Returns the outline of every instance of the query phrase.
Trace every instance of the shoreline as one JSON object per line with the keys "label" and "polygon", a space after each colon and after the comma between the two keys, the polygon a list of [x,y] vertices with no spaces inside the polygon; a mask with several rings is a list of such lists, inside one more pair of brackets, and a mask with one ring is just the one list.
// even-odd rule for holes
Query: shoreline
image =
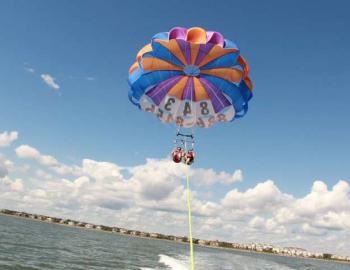
{"label": "shoreline", "polygon": [[[161,236],[165,236],[165,235],[154,233],[148,233],[147,232],[148,236],[143,236],[129,233],[132,232],[137,232],[133,230],[126,230],[129,232],[125,233],[118,231],[113,231],[113,227],[109,227],[101,225],[96,225],[103,227],[99,229],[95,228],[89,228],[84,226],[72,225],[64,223],[50,221],[45,219],[33,218],[28,217],[14,214],[5,213],[0,210],[0,215],[17,218],[25,220],[40,222],[48,224],[61,225],[69,228],[82,229],[89,231],[93,231],[97,232],[114,234],[116,235],[128,237],[141,238],[148,240],[155,240],[166,241],[179,244],[189,245],[187,237],[167,236],[168,237],[174,237],[178,240],[174,240],[165,238],[161,238]],[[274,252],[259,251],[250,249],[233,247],[221,246],[215,246],[208,244],[199,244],[198,242],[193,244],[199,247],[222,250],[242,252],[249,253],[269,255],[273,256],[293,258],[300,259],[308,259],[320,261],[341,263],[350,264],[350,260],[346,260],[327,258],[320,258],[300,256],[294,255],[274,253]],[[209,242],[221,243],[219,241],[215,241],[203,240]],[[149,234],[155,234],[159,236],[159,237],[154,237]],[[104,227],[112,230],[101,229]],[[40,214],[35,216],[41,216]],[[186,241],[183,240],[186,239]]]}

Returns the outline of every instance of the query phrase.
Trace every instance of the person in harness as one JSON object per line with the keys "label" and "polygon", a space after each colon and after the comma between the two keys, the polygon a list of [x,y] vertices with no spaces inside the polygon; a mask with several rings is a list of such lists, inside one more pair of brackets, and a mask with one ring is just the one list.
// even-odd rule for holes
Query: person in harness
{"label": "person in harness", "polygon": [[172,153],[172,158],[175,163],[180,163],[182,160],[184,154],[182,149],[181,147],[177,147]]}
{"label": "person in harness", "polygon": [[182,147],[177,147],[172,153],[172,158],[175,163],[179,163],[183,162],[188,165],[191,165],[194,161],[195,155],[193,150],[191,150],[187,151],[187,153],[183,151]]}
{"label": "person in harness", "polygon": [[185,154],[184,159],[185,164],[190,165],[194,162],[195,155],[193,150],[190,150]]}

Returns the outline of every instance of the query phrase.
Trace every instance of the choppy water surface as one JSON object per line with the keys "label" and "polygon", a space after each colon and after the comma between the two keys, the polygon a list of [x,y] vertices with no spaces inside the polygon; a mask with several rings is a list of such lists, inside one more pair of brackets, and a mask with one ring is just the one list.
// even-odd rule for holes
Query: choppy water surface
{"label": "choppy water surface", "polygon": [[[183,270],[188,268],[188,246],[171,242],[136,238],[88,230],[67,227],[54,224],[50,224],[0,215],[0,269],[106,269],[136,270],[170,269]],[[228,270],[232,269],[239,270],[350,270],[350,264],[345,264],[274,256],[234,251],[218,250],[196,246],[196,270]]]}

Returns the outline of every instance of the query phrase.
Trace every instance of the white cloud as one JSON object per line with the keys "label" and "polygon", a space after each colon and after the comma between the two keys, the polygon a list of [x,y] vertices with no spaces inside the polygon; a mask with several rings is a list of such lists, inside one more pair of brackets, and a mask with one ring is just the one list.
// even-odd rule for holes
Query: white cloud
{"label": "white cloud", "polygon": [[17,147],[15,151],[18,157],[24,159],[31,159],[36,161],[43,165],[48,166],[55,166],[59,165],[58,161],[53,157],[49,155],[45,155],[41,154],[38,150],[28,145],[22,145],[18,147]]}
{"label": "white cloud", "polygon": [[58,165],[54,165],[50,167],[50,171],[51,170],[58,174],[62,176],[71,175],[77,176],[81,175],[81,168],[78,166],[72,165],[74,166],[68,166],[64,164],[60,163],[56,164]]}
{"label": "white cloud", "polygon": [[264,227],[265,225],[265,219],[259,216],[256,216],[249,221],[249,225],[254,228],[258,228],[259,229]]}
{"label": "white cloud", "polygon": [[199,184],[208,185],[213,185],[217,183],[220,183],[228,185],[229,184],[234,184],[232,183],[243,181],[243,174],[241,170],[237,170],[233,173],[232,174],[222,171],[218,173],[216,172],[212,169],[192,169],[191,172],[191,179],[193,179],[195,183]]}
{"label": "white cloud", "polygon": [[4,165],[4,164],[0,162],[0,179],[5,177],[8,173],[8,170],[7,169]]}
{"label": "white cloud", "polygon": [[45,166],[57,174],[58,174],[62,176],[71,175],[77,176],[82,175],[82,168],[81,168],[77,166],[68,166],[59,162],[56,158],[50,155],[46,155],[41,153],[35,148],[31,146],[27,145],[21,145],[15,149],[15,151],[18,157],[22,159],[26,159],[33,160],[39,163],[40,164]]}
{"label": "white cloud", "polygon": [[249,224],[250,227],[262,232],[267,233],[282,234],[286,234],[286,228],[282,225],[280,225],[272,218],[265,219],[265,218],[258,216],[256,216],[250,220],[248,224]]}
{"label": "white cloud", "polygon": [[[177,164],[167,159],[148,159],[142,164],[127,168],[111,162],[83,159],[80,164],[67,165],[60,163],[54,156],[41,154],[37,149],[27,145],[21,145],[15,149],[18,157],[37,161],[39,168],[30,172],[25,182],[20,179],[12,180],[12,172],[8,168],[10,164],[4,165],[0,182],[0,204],[4,207],[22,209],[27,211],[78,219],[96,223],[121,226],[137,229],[171,234],[186,235],[187,214],[185,176],[187,171],[193,182],[200,183],[193,186],[191,196],[194,219],[195,237],[242,242],[255,241],[297,246],[334,252],[332,243],[337,239],[337,252],[344,253],[350,246],[347,240],[350,234],[350,189],[348,181],[340,181],[332,187],[328,187],[324,181],[315,181],[307,195],[298,198],[281,191],[272,180],[267,180],[246,190],[233,188],[220,198],[203,196],[202,191],[208,186],[215,191],[215,185],[232,184],[243,179],[242,172],[237,169],[234,173],[218,172],[212,169],[195,168]],[[318,236],[324,236],[321,243]]]}
{"label": "white cloud", "polygon": [[0,180],[0,186],[3,185],[6,187],[8,187],[10,191],[18,192],[23,190],[23,184],[22,180],[18,178],[14,180],[7,176],[6,176],[1,179]]}
{"label": "white cloud", "polygon": [[4,156],[0,154],[0,178],[2,178],[9,174],[11,172],[18,170],[18,171],[22,171],[23,168],[21,167],[16,167],[13,162],[9,160]]}
{"label": "white cloud", "polygon": [[326,231],[318,228],[316,228],[312,226],[308,223],[304,223],[302,226],[302,232],[303,232],[310,235],[322,236],[326,235]]}
{"label": "white cloud", "polygon": [[47,172],[41,169],[37,169],[35,173],[36,177],[40,179],[49,180],[53,180],[54,178],[54,176]]}
{"label": "white cloud", "polygon": [[21,179],[15,179],[10,185],[11,189],[17,191],[22,191],[23,189],[23,183]]}
{"label": "white cloud", "polygon": [[252,214],[264,212],[271,212],[280,207],[286,204],[292,200],[292,196],[281,192],[272,180],[268,180],[262,183],[258,183],[254,188],[251,188],[244,192],[239,191],[238,189],[234,189],[228,192],[222,200],[221,202],[225,207],[233,212],[237,212],[245,214]]}
{"label": "white cloud", "polygon": [[41,74],[40,76],[45,83],[50,87],[55,90],[59,90],[60,88],[60,87],[53,76],[49,74]]}
{"label": "white cloud", "polygon": [[122,168],[112,163],[108,162],[99,162],[89,159],[84,159],[82,163],[82,173],[90,176],[98,181],[103,181],[110,180],[115,181],[123,179],[123,177],[121,173]]}
{"label": "white cloud", "polygon": [[41,189],[37,189],[30,191],[30,193],[29,194],[35,197],[42,198],[47,198],[47,194],[45,190]]}
{"label": "white cloud", "polygon": [[15,165],[14,162],[13,162],[0,153],[0,178],[5,176],[11,173],[16,173],[14,172],[21,173],[26,173],[30,170],[30,166],[27,164],[19,165]]}
{"label": "white cloud", "polygon": [[327,185],[321,181],[315,181],[309,194],[302,198],[294,199],[291,203],[279,208],[276,212],[275,218],[279,223],[290,224],[310,221],[309,223],[316,227],[321,227],[331,229],[350,229],[350,197],[350,185],[345,181],[340,181],[333,186],[332,190],[328,190]]}
{"label": "white cloud", "polygon": [[146,163],[129,169],[132,175],[131,181],[137,182],[137,188],[140,195],[147,199],[154,200],[158,200],[163,199],[167,197],[180,185],[180,181],[184,178],[186,168],[185,165],[181,164],[178,166],[174,163],[167,160],[163,160],[147,159]]}
{"label": "white cloud", "polygon": [[3,147],[10,146],[12,142],[14,142],[18,137],[18,132],[16,131],[9,132],[5,131],[6,132],[0,133],[0,147]]}

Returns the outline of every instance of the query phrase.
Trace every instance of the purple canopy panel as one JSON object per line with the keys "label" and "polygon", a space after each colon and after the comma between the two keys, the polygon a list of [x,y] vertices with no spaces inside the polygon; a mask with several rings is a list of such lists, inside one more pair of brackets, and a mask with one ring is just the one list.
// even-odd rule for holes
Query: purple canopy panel
{"label": "purple canopy panel", "polygon": [[191,77],[189,77],[187,81],[186,85],[183,91],[182,100],[189,100],[193,101],[195,100],[195,96],[194,85],[193,78]]}
{"label": "purple canopy panel", "polygon": [[184,40],[176,39],[178,40],[176,40],[186,60],[188,66],[191,62],[191,50],[190,46],[188,42]]}
{"label": "purple canopy panel", "polygon": [[231,103],[224,95],[221,90],[217,88],[217,87],[207,80],[203,78],[199,78],[200,81],[206,90],[211,101],[214,109],[215,113],[220,112],[222,109],[231,105]]}
{"label": "purple canopy panel", "polygon": [[163,81],[146,93],[153,101],[158,107],[159,105],[164,98],[165,96],[168,92],[182,77],[183,76],[176,76]]}
{"label": "purple canopy panel", "polygon": [[172,28],[169,32],[169,40],[172,39],[179,39],[186,40],[187,29],[182,27],[176,27]]}
{"label": "purple canopy panel", "polygon": [[212,31],[207,31],[207,43],[213,43],[211,44],[220,45],[218,46],[223,47],[224,43],[224,38],[221,33]]}
{"label": "purple canopy panel", "polygon": [[199,50],[198,54],[195,61],[195,65],[197,65],[197,67],[202,60],[214,46],[216,44],[210,43],[206,43],[208,44],[201,44]]}

